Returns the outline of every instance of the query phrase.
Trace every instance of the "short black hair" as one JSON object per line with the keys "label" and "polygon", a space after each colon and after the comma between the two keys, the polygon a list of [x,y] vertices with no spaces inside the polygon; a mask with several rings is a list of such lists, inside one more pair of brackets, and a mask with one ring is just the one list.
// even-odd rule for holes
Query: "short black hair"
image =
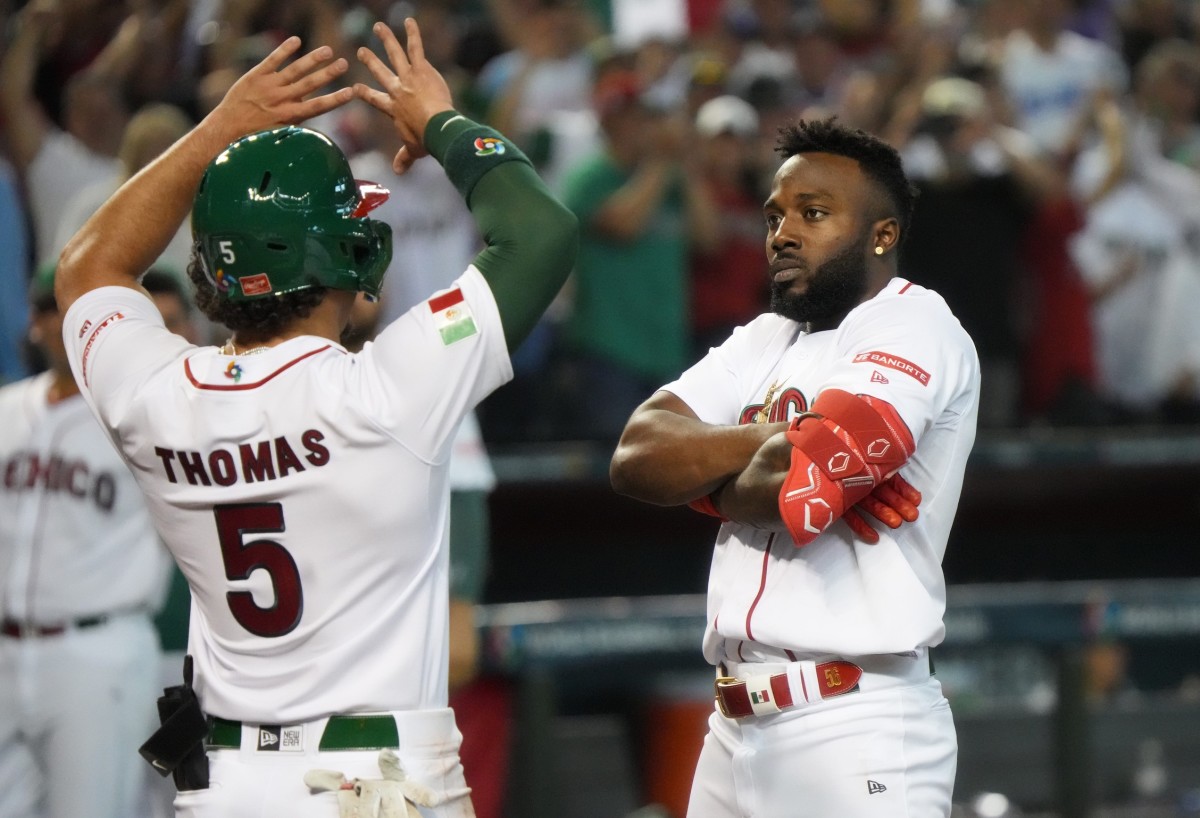
{"label": "short black hair", "polygon": [[210,320],[221,324],[246,340],[265,339],[277,335],[296,319],[305,318],[324,300],[328,288],[320,285],[278,296],[242,301],[232,301],[222,297],[209,280],[198,253],[194,249],[187,271],[195,291],[195,305]]}
{"label": "short black hair", "polygon": [[855,160],[868,178],[875,182],[885,193],[900,227],[900,241],[904,239],[911,221],[917,190],[909,181],[904,171],[899,153],[895,148],[861,129],[854,129],[838,124],[835,117],[807,121],[802,119],[794,124],[780,127],[775,151],[785,159],[803,153],[827,153],[846,157]]}

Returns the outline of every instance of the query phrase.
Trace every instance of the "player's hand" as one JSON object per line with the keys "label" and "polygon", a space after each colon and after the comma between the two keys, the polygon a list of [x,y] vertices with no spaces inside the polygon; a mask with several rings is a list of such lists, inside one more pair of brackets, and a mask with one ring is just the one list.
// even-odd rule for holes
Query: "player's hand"
{"label": "player's hand", "polygon": [[389,27],[382,23],[376,23],[373,30],[382,42],[392,67],[388,68],[370,49],[363,47],[358,50],[358,58],[366,66],[383,90],[377,90],[359,82],[354,87],[354,94],[390,117],[402,142],[402,146],[393,160],[393,170],[402,174],[417,159],[427,154],[423,140],[426,126],[433,115],[453,109],[451,92],[444,78],[425,58],[420,31],[414,19],[408,17],[405,21],[407,51],[402,47]]}
{"label": "player's hand", "polygon": [[859,539],[871,544],[879,542],[879,534],[862,515],[863,511],[891,528],[896,530],[902,523],[916,521],[919,513],[917,508],[922,498],[920,492],[905,480],[898,473],[879,485],[868,495],[843,515],[843,519]]}
{"label": "player's hand", "polygon": [[209,116],[228,132],[226,141],[231,142],[242,136],[278,126],[298,123],[343,105],[355,96],[351,88],[345,88],[309,98],[311,94],[326,86],[348,69],[347,61],[341,58],[334,60],[332,48],[321,46],[290,63],[287,62],[300,48],[301,40],[293,35],[285,40],[261,62],[237,80]]}

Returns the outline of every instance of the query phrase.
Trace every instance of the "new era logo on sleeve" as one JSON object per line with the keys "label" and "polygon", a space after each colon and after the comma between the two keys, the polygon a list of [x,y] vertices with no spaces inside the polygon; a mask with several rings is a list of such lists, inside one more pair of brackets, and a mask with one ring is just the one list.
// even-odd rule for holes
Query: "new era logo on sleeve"
{"label": "new era logo on sleeve", "polygon": [[465,301],[461,289],[456,287],[448,291],[435,296],[428,301],[428,306],[433,314],[434,324],[440,335],[444,345],[449,345],[479,333],[470,308]]}
{"label": "new era logo on sleeve", "polygon": [[[913,363],[903,358],[880,351],[869,351],[857,354],[852,359],[852,363],[870,363],[893,369],[908,375],[923,385],[928,385],[931,375],[925,370]],[[872,380],[876,380],[873,375]]]}

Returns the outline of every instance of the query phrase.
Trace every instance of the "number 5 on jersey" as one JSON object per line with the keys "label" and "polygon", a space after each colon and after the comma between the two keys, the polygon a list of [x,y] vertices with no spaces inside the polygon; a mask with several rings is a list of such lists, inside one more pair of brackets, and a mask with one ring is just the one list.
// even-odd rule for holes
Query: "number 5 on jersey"
{"label": "number 5 on jersey", "polygon": [[247,580],[255,569],[265,570],[270,577],[274,593],[274,603],[270,608],[259,607],[249,590],[226,592],[227,601],[234,618],[249,632],[261,637],[279,637],[291,632],[299,623],[303,608],[303,595],[298,568],[291,554],[278,541],[267,539],[244,540],[245,534],[282,533],[285,529],[282,507],[280,503],[241,503],[214,506],[214,513],[226,576],[231,581]]}

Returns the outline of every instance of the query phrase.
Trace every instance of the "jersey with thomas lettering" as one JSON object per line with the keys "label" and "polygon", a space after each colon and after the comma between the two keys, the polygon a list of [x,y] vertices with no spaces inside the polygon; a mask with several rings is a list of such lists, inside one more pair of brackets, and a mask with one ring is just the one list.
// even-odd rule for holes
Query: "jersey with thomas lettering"
{"label": "jersey with thomas lettering", "polygon": [[166,590],[168,559],[152,524],[142,493],[108,436],[78,394],[52,403],[49,396],[54,374],[45,372],[0,388],[0,615],[29,624],[50,626],[94,616],[139,611],[151,613],[161,605]]}
{"label": "jersey with thomas lettering", "polygon": [[132,288],[104,287],[82,296],[65,316],[64,333],[76,375],[95,410],[135,469],[165,541],[191,586],[193,597],[188,650],[195,658],[196,690],[208,714],[255,723],[296,723],[329,714],[445,707],[447,684],[447,467],[452,441],[463,415],[512,375],[496,301],[473,265],[450,288],[414,306],[355,355],[323,337],[303,336],[233,356],[193,346],[166,331],[152,303]]}
{"label": "jersey with thomas lettering", "polygon": [[877,397],[894,405],[916,442],[916,453],[899,471],[923,496],[918,519],[895,530],[876,525],[881,541],[873,545],[858,540],[840,519],[809,545],[797,549],[790,536],[731,522],[723,523],[717,538],[710,575],[705,655],[714,665],[726,657],[740,661],[778,661],[785,653],[856,656],[904,652],[940,643],[944,635],[945,587],[940,565],[959,498],[966,462],[974,442],[979,388],[979,364],[972,341],[937,293],[896,277],[881,293],[853,309],[837,329],[808,334],[797,323],[775,314],[761,315],[664,388],[681,398],[703,422],[725,425],[788,420],[808,408],[826,387]]}

